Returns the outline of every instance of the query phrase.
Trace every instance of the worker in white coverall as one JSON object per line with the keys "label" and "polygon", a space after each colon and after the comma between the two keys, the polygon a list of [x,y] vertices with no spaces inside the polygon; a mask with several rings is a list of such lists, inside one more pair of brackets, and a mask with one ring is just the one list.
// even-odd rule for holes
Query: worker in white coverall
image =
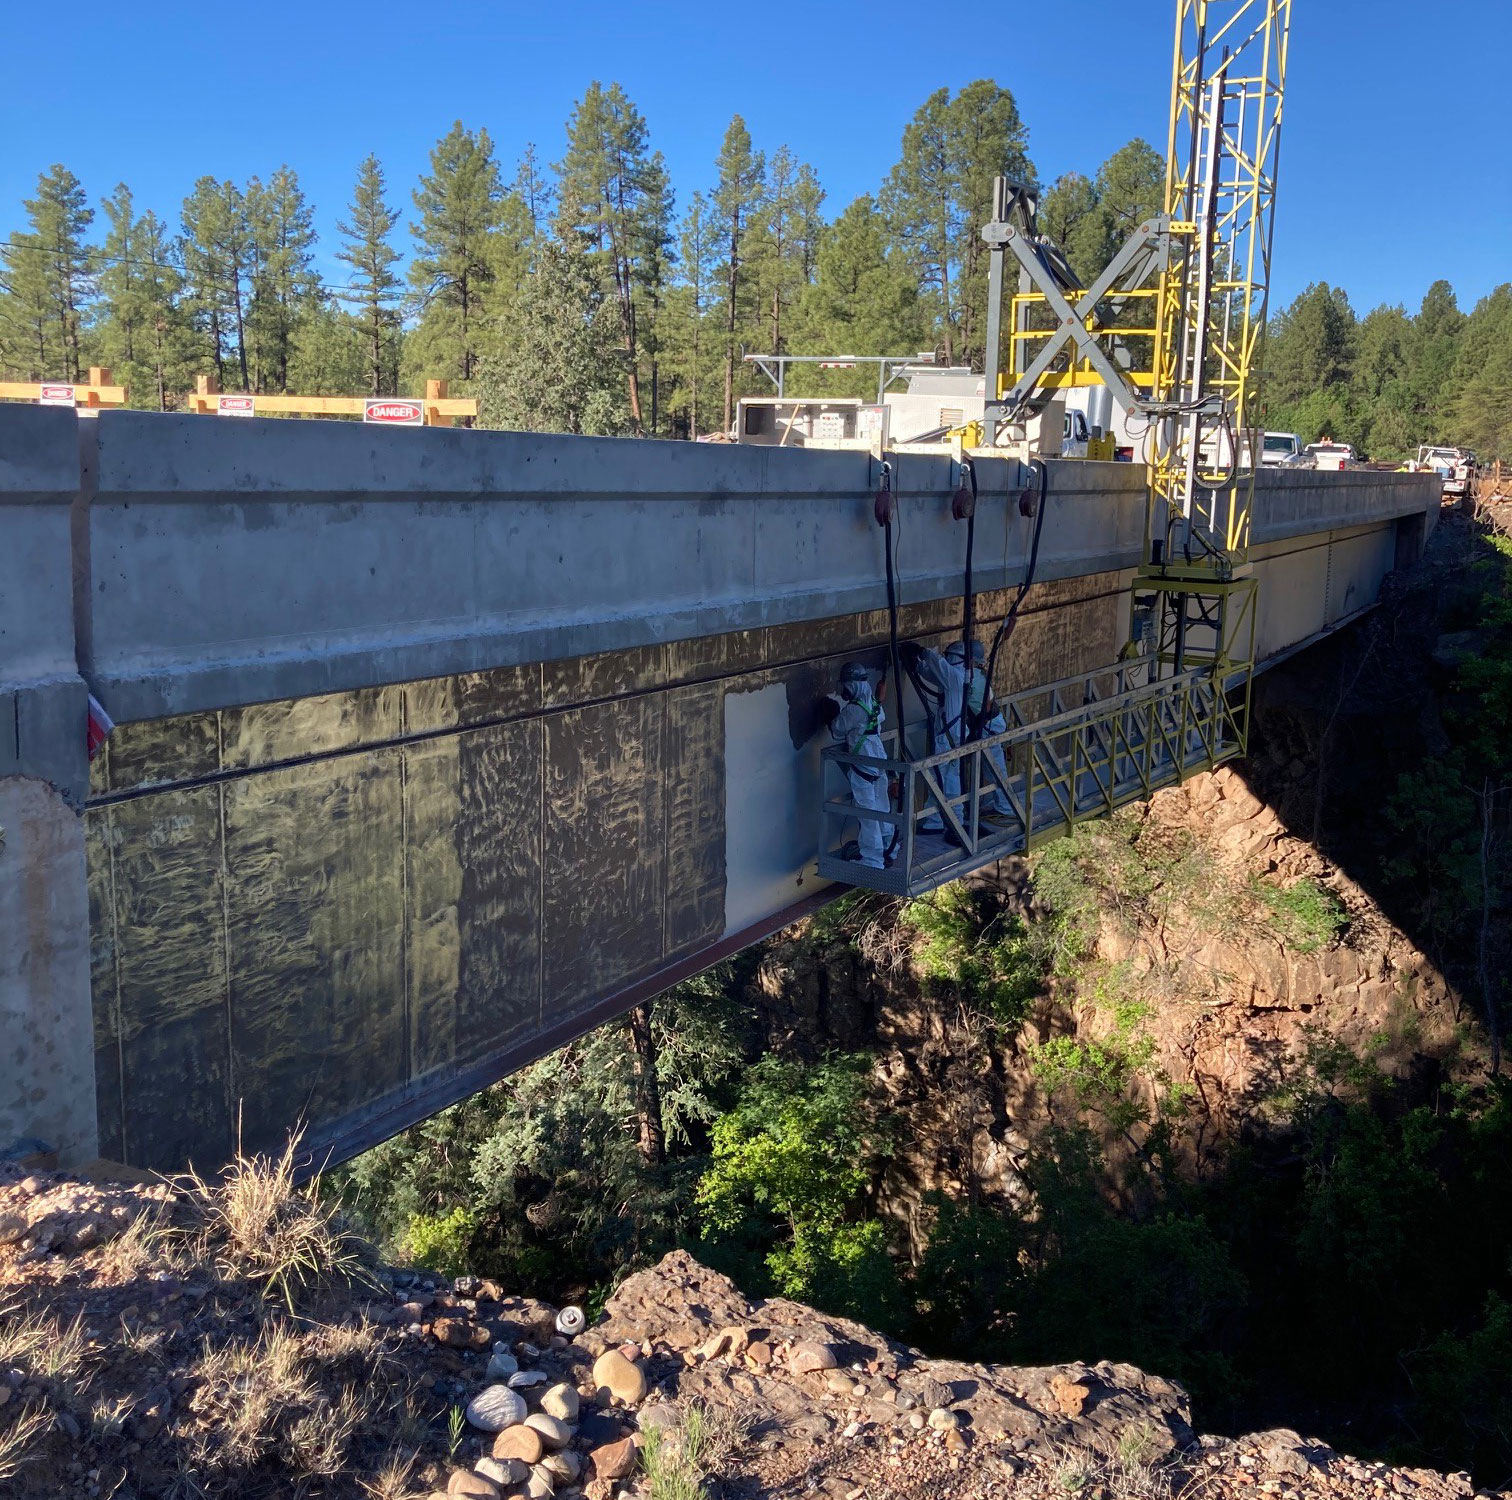
{"label": "worker in white coverall", "polygon": [[[880,732],[886,718],[884,708],[874,692],[867,671],[860,663],[850,662],[841,670],[839,708],[829,725],[832,738],[849,753],[882,760],[885,754]],[[888,774],[884,768],[847,763],[845,771],[852,798],[857,807],[882,812],[890,811]],[[865,817],[858,818],[858,859],[860,864],[877,869],[885,868],[885,848],[890,841],[891,825]]]}
{"label": "worker in white coverall", "polygon": [[[971,667],[967,673],[965,700],[967,712],[966,732],[977,726],[975,738],[989,739],[1006,731],[1007,725],[994,699],[989,702],[985,647],[981,641],[973,640],[970,649]],[[984,775],[980,806],[983,812],[998,816],[1007,816],[1011,810],[1003,792]],[[997,745],[985,753],[1005,782],[1008,778],[1003,748]],[[964,666],[967,651],[962,643],[956,641],[946,650],[946,659],[958,666]]]}
{"label": "worker in white coverall", "polygon": [[[913,642],[905,642],[899,650],[926,711],[932,754],[938,754],[959,746],[963,736],[963,709],[966,674],[961,661],[952,661],[938,652]],[[960,760],[952,760],[937,768],[935,774],[944,796],[952,800],[960,794]],[[936,805],[932,807],[918,827],[922,833],[944,832],[945,825]]]}

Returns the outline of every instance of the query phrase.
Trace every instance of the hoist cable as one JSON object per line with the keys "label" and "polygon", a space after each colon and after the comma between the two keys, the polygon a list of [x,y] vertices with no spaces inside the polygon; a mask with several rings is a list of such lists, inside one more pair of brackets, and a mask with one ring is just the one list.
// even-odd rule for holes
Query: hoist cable
{"label": "hoist cable", "polygon": [[1047,508],[1048,470],[1043,461],[1034,460],[1030,466],[1038,470],[1039,484],[1038,500],[1029,556],[1024,577],[1015,596],[998,627],[987,662],[986,679],[981,711],[973,716],[973,738],[979,737],[982,727],[989,719],[995,696],[996,668],[1000,650],[1011,634],[1016,623],[1019,611],[1035,579],[1041,540]]}

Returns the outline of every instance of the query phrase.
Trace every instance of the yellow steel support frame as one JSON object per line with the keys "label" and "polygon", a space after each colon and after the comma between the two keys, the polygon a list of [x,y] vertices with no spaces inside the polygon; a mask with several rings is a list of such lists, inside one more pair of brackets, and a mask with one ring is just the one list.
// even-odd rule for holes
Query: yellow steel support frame
{"label": "yellow steel support frame", "polygon": [[1150,531],[1170,567],[1203,565],[1222,578],[1247,558],[1258,443],[1251,441],[1259,363],[1267,318],[1274,209],[1292,0],[1177,0],[1165,205],[1175,252],[1160,281],[1152,401],[1162,414],[1153,419],[1150,446]]}

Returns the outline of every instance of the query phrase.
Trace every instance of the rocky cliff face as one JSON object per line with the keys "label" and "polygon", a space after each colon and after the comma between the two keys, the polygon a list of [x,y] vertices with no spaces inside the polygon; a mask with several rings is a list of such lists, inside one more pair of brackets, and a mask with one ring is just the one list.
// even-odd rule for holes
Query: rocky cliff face
{"label": "rocky cliff face", "polygon": [[[894,905],[865,903],[841,919],[786,933],[765,948],[750,989],[771,1043],[816,1055],[832,1049],[873,1049],[878,1081],[901,1124],[900,1141],[879,1206],[901,1224],[914,1225],[927,1193],[1024,1195],[1016,1167],[1034,1133],[1074,1112],[1066,1099],[1047,1096],[1030,1066],[1033,1049],[1056,1037],[1106,1043],[1137,1005],[1145,1060],[1128,1088],[1153,1113],[1158,1090],[1187,1095],[1177,1133],[1187,1169],[1201,1175],[1242,1135],[1268,1130],[1289,1087],[1326,1050],[1359,1058],[1422,1092],[1483,1073],[1485,1057],[1446,952],[1428,953],[1371,876],[1389,856],[1381,813],[1401,770],[1446,744],[1439,700],[1446,678],[1438,657],[1483,586],[1471,577],[1480,542],[1463,518],[1447,517],[1423,565],[1388,582],[1379,611],[1348,631],[1267,674],[1258,684],[1251,760],[1193,780],[1121,815],[1113,829],[1090,830],[1080,862],[1096,907],[1093,939],[1072,973],[1051,974],[1021,1030],[1003,1033],[942,986],[925,982],[914,960],[917,938]],[[1028,865],[1014,861],[987,876],[1009,915],[1042,919]],[[1128,1148],[1113,1132],[1106,1143],[1113,1156]]]}

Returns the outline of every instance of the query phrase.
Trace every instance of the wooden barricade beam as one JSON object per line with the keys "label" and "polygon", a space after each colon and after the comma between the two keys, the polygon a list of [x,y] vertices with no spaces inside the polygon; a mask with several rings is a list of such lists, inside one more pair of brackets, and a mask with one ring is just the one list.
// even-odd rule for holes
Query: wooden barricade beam
{"label": "wooden barricade beam", "polygon": [[[284,394],[221,393],[213,376],[198,376],[195,391],[185,398],[184,409],[191,412],[215,414],[222,409],[222,396],[238,403],[249,400],[250,406],[235,413],[239,415],[275,415],[292,414],[316,416],[364,417],[370,398],[359,396],[300,396]],[[447,395],[447,381],[428,379],[422,404],[425,425],[452,426],[458,418],[477,418],[477,401],[473,398],[452,398]],[[408,401],[417,398],[383,398]]]}
{"label": "wooden barricade beam", "polygon": [[0,400],[13,400],[52,405],[71,405],[89,410],[124,406],[128,398],[128,388],[112,383],[112,371],[105,367],[90,367],[87,381],[56,381],[32,382],[0,381]]}

